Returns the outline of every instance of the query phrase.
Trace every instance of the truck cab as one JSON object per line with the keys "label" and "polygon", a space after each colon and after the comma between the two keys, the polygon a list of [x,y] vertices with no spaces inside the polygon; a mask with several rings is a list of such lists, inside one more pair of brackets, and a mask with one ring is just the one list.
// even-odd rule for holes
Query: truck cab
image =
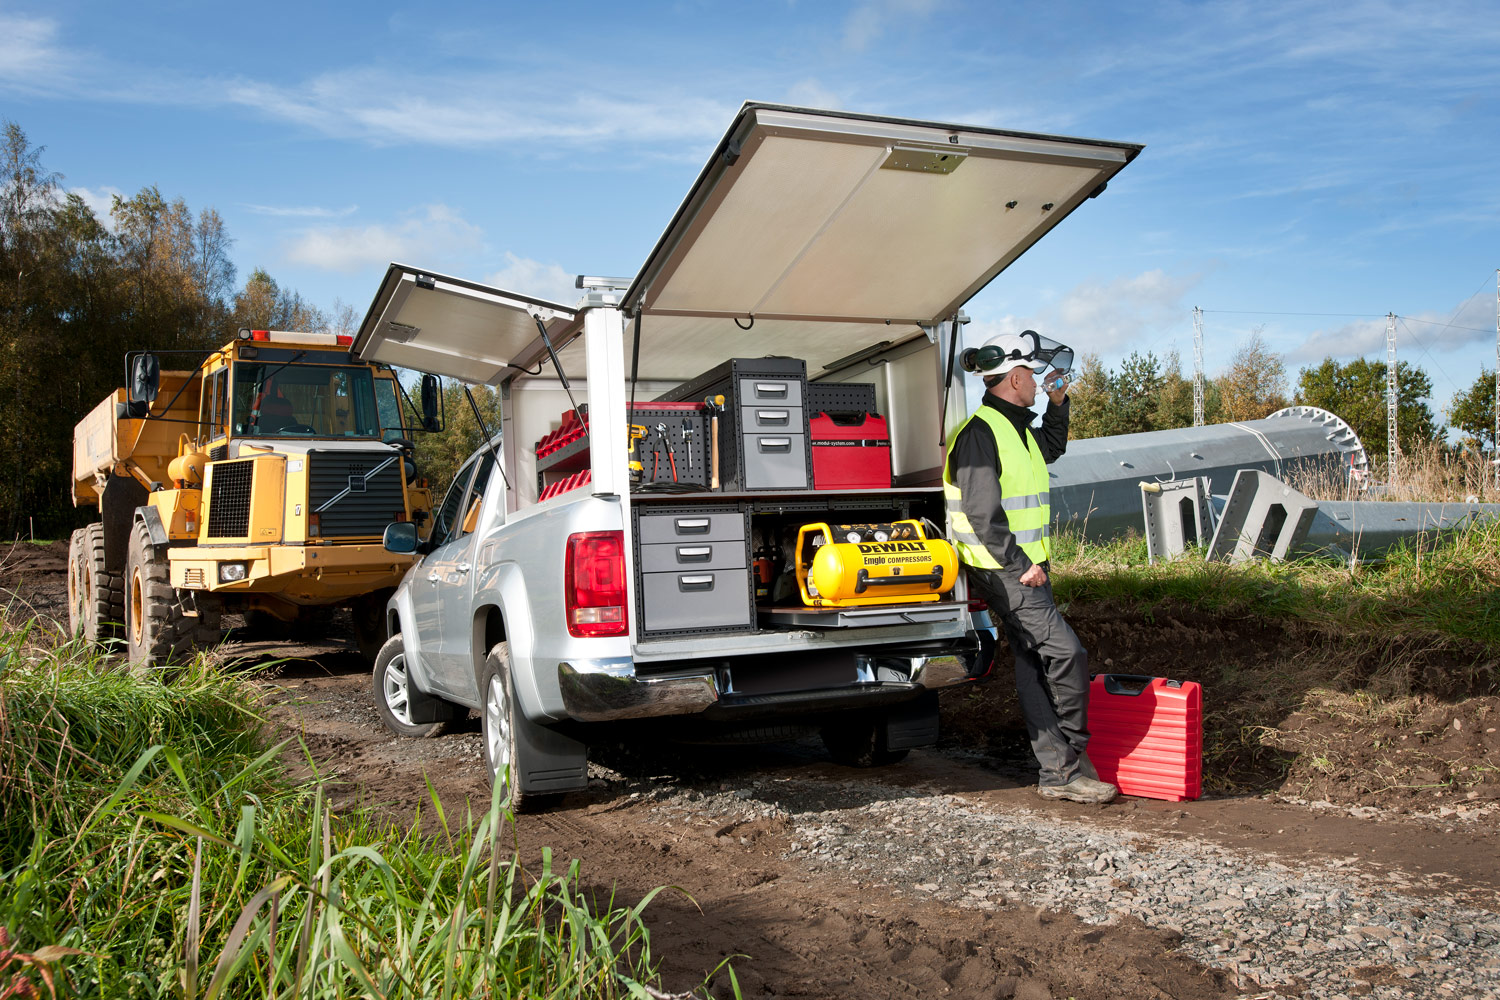
{"label": "truck cab", "polygon": [[584,786],[586,745],[596,724],[632,721],[642,739],[686,728],[700,735],[818,729],[835,758],[855,765],[889,763],[936,739],[936,692],[973,678],[978,642],[961,573],[943,561],[946,516],[941,482],[946,439],[967,416],[966,393],[953,365],[965,302],[1129,162],[1139,146],[750,104],[742,109],[639,272],[630,279],[580,279],[583,299],[572,307],[395,263],[388,271],[353,345],[359,357],[498,387],[503,401],[499,432],[471,458],[436,511],[430,539],[393,525],[386,545],[419,557],[388,605],[390,640],[376,661],[376,705],[395,731],[425,736],[468,707],[482,711],[490,770],[516,800]]}

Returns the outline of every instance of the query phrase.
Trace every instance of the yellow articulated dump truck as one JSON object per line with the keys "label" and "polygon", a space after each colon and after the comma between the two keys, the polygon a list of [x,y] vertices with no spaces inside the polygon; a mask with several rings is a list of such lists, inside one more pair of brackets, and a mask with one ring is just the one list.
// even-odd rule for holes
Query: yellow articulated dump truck
{"label": "yellow articulated dump truck", "polygon": [[[390,368],[352,359],[349,338],[334,334],[241,330],[238,339],[215,351],[132,352],[125,361],[129,386],[115,390],[75,426],[72,488],[75,505],[98,506],[101,520],[73,533],[69,556],[70,628],[92,640],[123,637],[130,660],[158,664],[219,638],[222,613],[244,613],[251,621],[312,625],[335,606],[352,608],[360,651],[372,661],[384,638],[384,604],[413,557],[386,551],[380,542],[386,525],[403,520],[429,531],[430,491],[416,476],[409,431],[441,429],[440,394],[434,376],[421,381],[421,413],[409,429],[402,414],[416,410]],[[181,370],[162,370],[162,355],[188,356]]]}

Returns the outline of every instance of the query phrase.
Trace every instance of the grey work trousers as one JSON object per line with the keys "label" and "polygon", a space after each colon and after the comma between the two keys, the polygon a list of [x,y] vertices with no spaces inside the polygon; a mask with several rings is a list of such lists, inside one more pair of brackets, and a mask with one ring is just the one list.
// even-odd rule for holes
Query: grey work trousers
{"label": "grey work trousers", "polygon": [[1043,571],[1049,571],[1048,584],[1030,588],[1019,583],[1020,573],[966,566],[968,577],[1003,628],[1014,658],[1017,690],[1032,749],[1040,766],[1039,785],[1064,785],[1080,774],[1098,778],[1085,753],[1088,741],[1087,712],[1090,679],[1087,652],[1054,603],[1048,564],[1042,563]]}

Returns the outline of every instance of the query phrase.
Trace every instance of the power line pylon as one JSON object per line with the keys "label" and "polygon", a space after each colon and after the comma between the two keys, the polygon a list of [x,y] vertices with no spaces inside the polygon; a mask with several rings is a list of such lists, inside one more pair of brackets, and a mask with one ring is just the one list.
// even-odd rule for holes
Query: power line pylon
{"label": "power line pylon", "polygon": [[[1193,310],[1194,334],[1193,346],[1194,358],[1193,405],[1193,426],[1204,426],[1205,420],[1204,346],[1203,340],[1202,309],[1195,306]],[[1500,357],[1500,332],[1497,332],[1497,357]],[[1497,380],[1497,393],[1500,393],[1500,380]]]}
{"label": "power line pylon", "polygon": [[1397,395],[1398,391],[1395,313],[1387,313],[1387,414],[1388,456],[1387,479],[1391,484],[1397,480],[1397,465],[1399,450],[1397,441],[1398,417]]}

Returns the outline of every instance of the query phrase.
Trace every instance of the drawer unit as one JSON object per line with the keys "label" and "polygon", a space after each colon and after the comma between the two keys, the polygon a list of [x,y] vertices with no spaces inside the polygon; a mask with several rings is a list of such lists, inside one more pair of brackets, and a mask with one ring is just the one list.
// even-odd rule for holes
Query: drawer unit
{"label": "drawer unit", "polygon": [[747,434],[742,437],[742,460],[746,489],[806,489],[810,487],[807,435],[803,434]]}
{"label": "drawer unit", "polygon": [[736,400],[742,408],[780,404],[796,407],[802,407],[802,383],[801,379],[779,378],[756,378],[739,378]]}
{"label": "drawer unit", "polygon": [[741,413],[741,431],[746,432],[769,432],[796,433],[801,431],[803,427],[804,411],[798,406],[752,406],[744,409]]}
{"label": "drawer unit", "polygon": [[694,511],[640,514],[637,523],[637,539],[639,544],[646,545],[669,542],[696,543],[715,541],[737,541],[744,546],[746,537],[745,515],[738,511],[701,513]]}
{"label": "drawer unit", "polygon": [[640,567],[643,573],[732,569],[743,567],[746,563],[744,539],[730,541],[710,542],[683,542],[641,545]]}
{"label": "drawer unit", "polygon": [[716,630],[740,630],[752,626],[753,620],[748,567],[725,570],[697,570],[642,574],[641,602],[643,609],[643,633],[653,633]]}
{"label": "drawer unit", "polygon": [[746,631],[755,627],[747,516],[742,510],[722,507],[715,509],[635,510],[636,560],[639,635],[646,638],[685,634]]}

